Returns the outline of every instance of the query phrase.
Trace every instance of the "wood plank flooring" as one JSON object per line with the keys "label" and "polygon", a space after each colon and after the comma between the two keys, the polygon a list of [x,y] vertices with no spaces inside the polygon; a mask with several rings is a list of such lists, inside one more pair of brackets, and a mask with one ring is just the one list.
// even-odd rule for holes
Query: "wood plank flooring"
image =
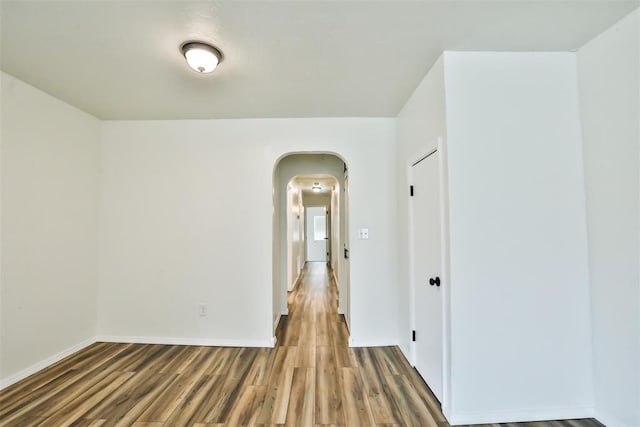
{"label": "wood plank flooring", "polygon": [[[443,427],[448,426],[437,401],[416,372],[410,367],[397,347],[348,348],[348,332],[343,317],[337,314],[337,288],[330,279],[324,263],[309,263],[296,290],[289,295],[289,315],[283,318],[277,330],[277,348],[241,348],[97,343],[0,392],[0,426],[72,426],[81,427],[134,426],[138,427],[289,426],[303,427],[324,426],[380,426]],[[505,426],[552,427],[602,427],[594,419],[521,424],[505,424]]]}

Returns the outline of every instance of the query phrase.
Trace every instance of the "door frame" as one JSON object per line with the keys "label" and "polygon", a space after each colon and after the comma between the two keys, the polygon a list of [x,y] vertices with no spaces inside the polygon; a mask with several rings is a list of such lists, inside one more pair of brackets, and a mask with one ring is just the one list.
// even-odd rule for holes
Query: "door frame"
{"label": "door frame", "polygon": [[[348,158],[337,152],[320,150],[322,151],[293,151],[283,152],[274,159],[272,174],[272,181],[273,185],[272,198],[273,209],[272,214],[272,275],[271,279],[272,297],[271,318],[272,323],[273,343],[277,342],[275,335],[281,316],[288,315],[286,273],[287,263],[286,259],[289,255],[286,230],[283,237],[283,227],[287,227],[286,202],[287,183],[296,176],[325,175],[333,177],[337,182],[336,186],[338,194],[337,202],[338,206],[336,221],[331,224],[332,230],[337,228],[336,242],[340,245],[343,239],[347,239],[348,228],[350,221],[348,211],[344,211],[342,207],[348,203],[348,196],[344,194],[343,181],[346,177],[349,166]],[[341,162],[340,168],[313,167],[301,162],[299,166],[289,169],[288,173],[281,173],[282,163],[285,159],[298,155],[333,156]],[[350,273],[347,267],[337,279],[340,294],[349,297],[344,304],[340,303],[338,309],[339,313],[343,312],[346,320],[350,318],[351,307],[350,290]],[[339,251],[340,255],[336,254],[337,265],[332,265],[333,269],[343,269],[345,262],[341,257],[342,251]]]}
{"label": "door frame", "polygon": [[[341,221],[341,232],[343,237],[343,241],[337,243],[340,247],[340,253],[339,257],[342,257],[343,272],[344,278],[342,278],[344,291],[344,305],[339,300],[338,313],[343,315],[350,334],[351,328],[351,287],[350,280],[351,276],[350,259],[349,255],[350,245],[349,229],[350,225],[349,218],[350,202],[349,173],[347,168],[345,168],[343,186],[344,201],[340,209],[340,214],[343,215],[344,221]],[[349,341],[351,346],[351,337]]]}
{"label": "door frame", "polygon": [[[440,201],[441,257],[440,263],[442,287],[442,399],[441,405],[445,416],[449,416],[451,397],[451,342],[450,313],[451,283],[450,279],[449,224],[448,181],[448,173],[446,155],[446,146],[440,136],[439,137],[425,144],[422,149],[412,156],[410,156],[406,166],[407,183],[413,186],[413,167],[422,160],[437,152],[440,181],[439,195]],[[414,234],[413,199],[407,192],[408,219],[409,229],[408,243],[409,249],[408,269],[410,285],[409,298],[410,325],[412,330],[416,330],[416,319],[415,300],[417,284],[413,275],[415,263],[414,244]],[[412,339],[410,343],[410,364],[415,367],[416,355],[416,346]]]}

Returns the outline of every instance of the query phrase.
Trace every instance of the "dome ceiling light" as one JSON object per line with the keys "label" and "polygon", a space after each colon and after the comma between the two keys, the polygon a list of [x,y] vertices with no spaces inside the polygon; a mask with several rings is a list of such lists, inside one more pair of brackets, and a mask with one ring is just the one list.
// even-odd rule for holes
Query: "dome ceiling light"
{"label": "dome ceiling light", "polygon": [[209,44],[202,42],[192,41],[182,44],[181,51],[185,58],[190,68],[199,73],[210,73],[214,71],[223,58],[221,51]]}

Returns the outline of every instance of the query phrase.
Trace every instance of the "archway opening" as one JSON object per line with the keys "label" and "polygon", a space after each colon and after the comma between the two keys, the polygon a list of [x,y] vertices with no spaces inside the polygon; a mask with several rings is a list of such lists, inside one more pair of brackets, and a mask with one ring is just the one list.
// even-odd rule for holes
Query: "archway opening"
{"label": "archway opening", "polygon": [[[349,326],[349,305],[348,212],[348,169],[344,160],[335,154],[325,153],[293,153],[284,156],[274,165],[273,184],[273,305],[274,336],[280,317],[288,314],[287,301],[288,294],[293,291],[299,281],[306,262],[313,261],[326,262],[330,274],[337,284],[338,294],[338,313],[344,315],[345,323]],[[315,212],[310,217],[307,212]]]}

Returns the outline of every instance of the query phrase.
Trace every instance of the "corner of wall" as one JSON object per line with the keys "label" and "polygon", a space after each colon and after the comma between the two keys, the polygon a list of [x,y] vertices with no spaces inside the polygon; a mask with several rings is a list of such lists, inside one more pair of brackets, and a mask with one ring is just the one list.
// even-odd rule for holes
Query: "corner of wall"
{"label": "corner of wall", "polygon": [[25,368],[18,372],[0,380],[0,391],[12,385],[17,383],[30,376],[62,360],[87,347],[97,342],[95,337],[92,337],[77,344],[63,350],[32,365]]}

